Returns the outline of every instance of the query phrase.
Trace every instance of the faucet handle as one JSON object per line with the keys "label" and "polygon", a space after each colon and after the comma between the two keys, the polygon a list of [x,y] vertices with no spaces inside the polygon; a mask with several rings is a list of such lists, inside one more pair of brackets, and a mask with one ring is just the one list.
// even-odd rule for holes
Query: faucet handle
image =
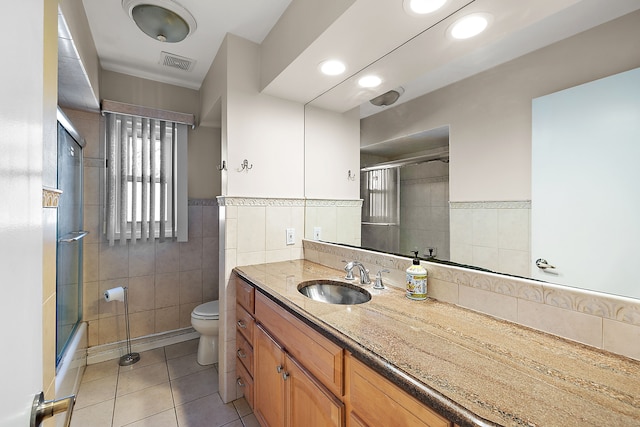
{"label": "faucet handle", "polygon": [[375,283],[374,284],[373,289],[385,289],[385,287],[383,283],[382,282],[382,273],[387,273],[391,272],[387,269],[382,269],[384,270],[379,270],[376,275]]}
{"label": "faucet handle", "polygon": [[344,260],[341,261],[347,263],[344,269],[346,272],[347,273],[345,277],[346,280],[354,280],[353,271],[354,264],[355,263]]}

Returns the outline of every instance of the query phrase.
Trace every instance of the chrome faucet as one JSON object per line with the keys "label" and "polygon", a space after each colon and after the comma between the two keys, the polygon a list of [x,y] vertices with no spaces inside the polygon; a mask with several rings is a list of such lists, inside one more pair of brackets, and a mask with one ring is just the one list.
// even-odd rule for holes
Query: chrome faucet
{"label": "chrome faucet", "polygon": [[371,282],[369,276],[369,270],[367,270],[363,264],[357,261],[353,261],[353,266],[359,268],[360,276],[360,284],[370,284]]}

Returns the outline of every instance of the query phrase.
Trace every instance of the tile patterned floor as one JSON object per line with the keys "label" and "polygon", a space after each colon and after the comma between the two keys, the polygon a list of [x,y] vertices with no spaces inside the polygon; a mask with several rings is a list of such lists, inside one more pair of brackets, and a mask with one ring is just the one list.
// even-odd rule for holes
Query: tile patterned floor
{"label": "tile patterned floor", "polygon": [[223,427],[260,427],[246,400],[242,399],[227,404],[223,403],[218,392],[218,376],[215,366],[200,366],[196,360],[198,339],[141,353],[141,360],[133,366],[119,367],[117,359],[87,366],[79,389],[71,423],[71,427]]}

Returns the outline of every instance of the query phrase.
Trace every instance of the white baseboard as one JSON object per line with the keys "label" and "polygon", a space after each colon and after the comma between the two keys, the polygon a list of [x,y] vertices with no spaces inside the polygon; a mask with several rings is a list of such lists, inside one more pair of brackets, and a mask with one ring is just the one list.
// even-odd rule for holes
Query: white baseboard
{"label": "white baseboard", "polygon": [[[138,353],[194,339],[199,338],[200,334],[191,327],[176,330],[145,336],[131,340],[131,351]],[[125,340],[120,342],[112,343],[91,347],[87,349],[87,365],[99,363],[105,361],[119,358],[127,353],[127,344]]]}

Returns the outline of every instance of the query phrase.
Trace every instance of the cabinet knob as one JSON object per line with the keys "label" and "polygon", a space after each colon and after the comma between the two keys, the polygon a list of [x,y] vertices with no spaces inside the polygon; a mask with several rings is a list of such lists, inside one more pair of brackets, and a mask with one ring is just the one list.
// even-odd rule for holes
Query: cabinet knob
{"label": "cabinet knob", "polygon": [[282,374],[283,378],[285,381],[289,378],[290,374],[286,372],[283,372]]}
{"label": "cabinet knob", "polygon": [[245,358],[247,357],[246,353],[243,352],[242,349],[238,349],[237,352],[238,357],[241,358]]}
{"label": "cabinet knob", "polygon": [[244,387],[246,386],[244,382],[243,383],[242,378],[238,377],[237,380],[237,385],[240,387]]}
{"label": "cabinet knob", "polygon": [[237,323],[238,327],[242,329],[246,329],[247,327],[243,320],[238,320]]}
{"label": "cabinet knob", "polygon": [[283,366],[282,365],[278,365],[276,368],[277,373],[281,373],[283,368]]}

